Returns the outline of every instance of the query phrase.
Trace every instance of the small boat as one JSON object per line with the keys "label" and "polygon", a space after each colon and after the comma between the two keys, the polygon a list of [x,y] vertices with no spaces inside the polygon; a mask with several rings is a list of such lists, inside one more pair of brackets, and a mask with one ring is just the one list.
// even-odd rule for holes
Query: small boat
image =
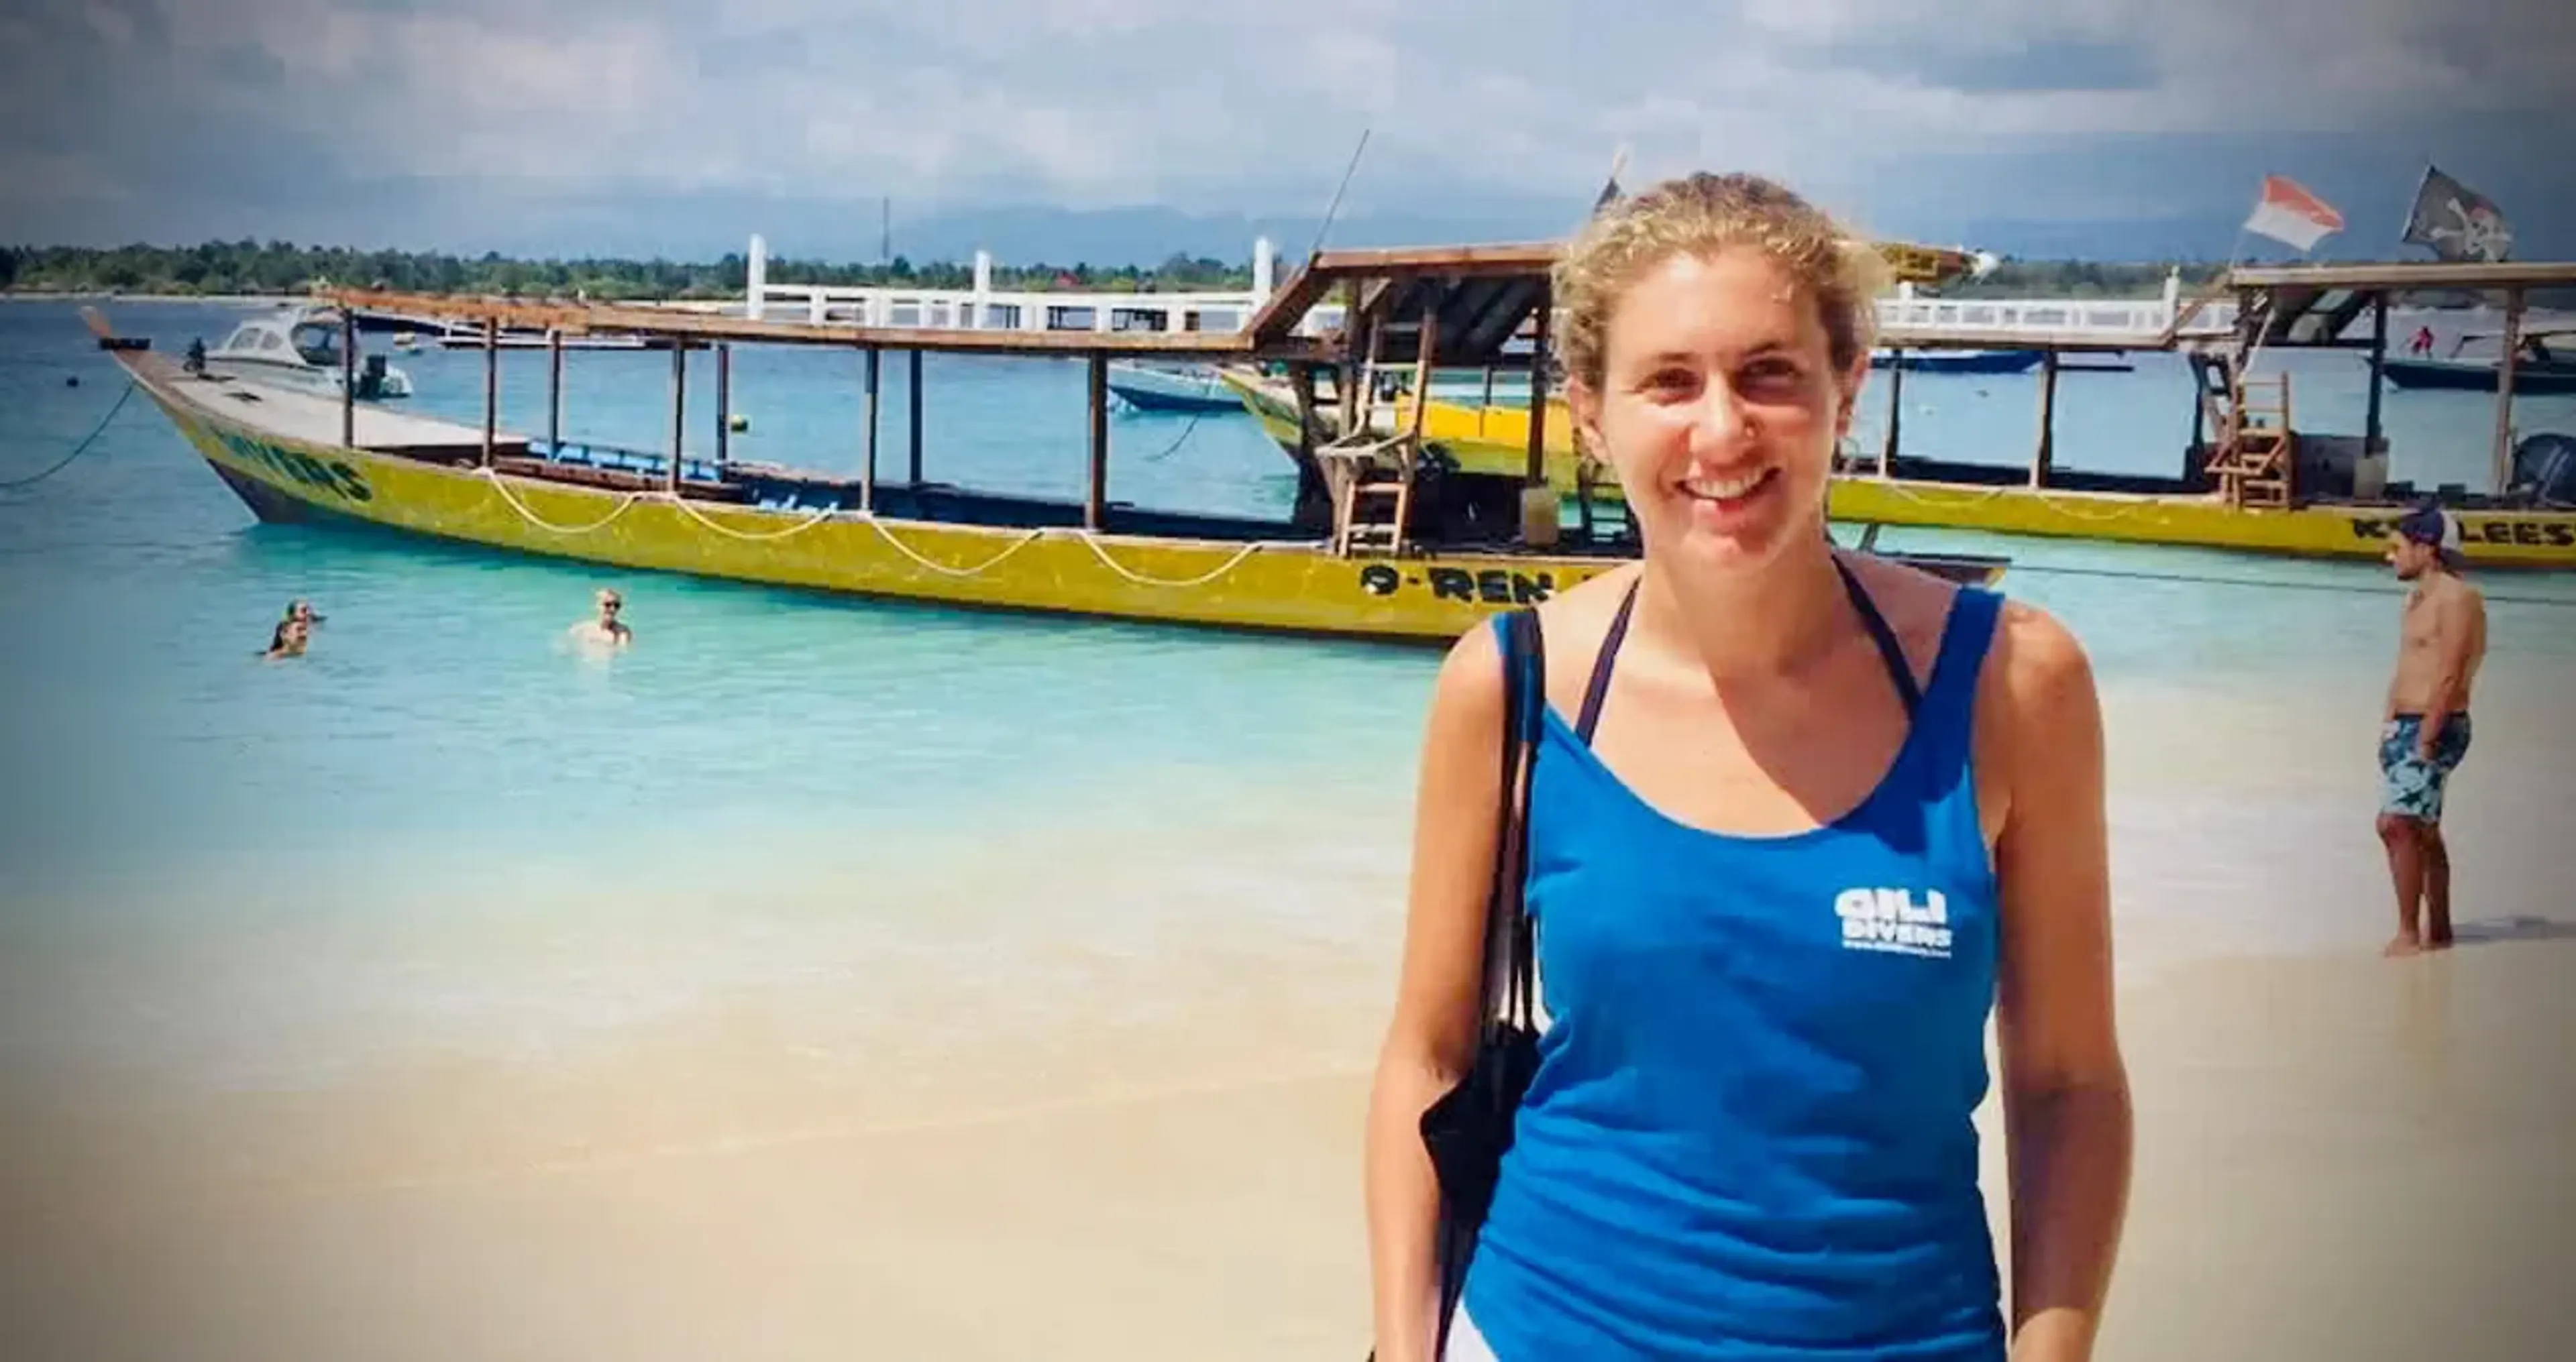
{"label": "small boat", "polygon": [[[191,363],[213,378],[336,396],[343,383],[342,328],[336,312],[306,308],[241,320],[219,345],[192,354]],[[412,383],[404,370],[390,366],[382,355],[363,356],[355,371],[357,400],[370,402],[411,397]]]}
{"label": "small boat", "polygon": [[1910,373],[2000,375],[2027,373],[2044,359],[2044,352],[2035,349],[1897,350],[1882,348],[1873,351],[1870,363],[1874,370],[1900,369]]}
{"label": "small boat", "polygon": [[1213,366],[1202,364],[1163,364],[1121,360],[1110,362],[1107,383],[1110,392],[1135,410],[1146,412],[1230,412],[1239,410],[1241,405]]}
{"label": "small boat", "polygon": [[[2461,358],[2470,343],[2501,340],[2501,332],[2474,332],[2460,335],[2444,359],[2386,357],[2382,363],[2382,375],[2392,387],[2417,390],[2499,392],[2501,359]],[[2523,332],[2514,369],[2514,390],[2517,395],[2563,395],[2576,393],[2576,354],[2561,353],[2549,343],[2559,337],[2576,336],[2576,329],[2552,329]]]}

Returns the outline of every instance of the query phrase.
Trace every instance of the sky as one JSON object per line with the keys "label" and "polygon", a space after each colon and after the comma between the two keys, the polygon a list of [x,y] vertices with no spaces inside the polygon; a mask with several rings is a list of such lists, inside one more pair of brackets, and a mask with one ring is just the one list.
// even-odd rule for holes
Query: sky
{"label": "sky", "polygon": [[379,248],[714,259],[760,232],[779,256],[875,260],[888,198],[896,251],[916,259],[961,258],[980,245],[1006,261],[1155,262],[1175,250],[1242,260],[1256,231],[1302,256],[1365,133],[1366,145],[1331,228],[1330,245],[1560,236],[1584,213],[1623,146],[1629,186],[1699,168],[1772,174],[1871,234],[2032,256],[2226,259],[2266,172],[2290,175],[2345,211],[2349,224],[2320,257],[2414,258],[2396,237],[2427,162],[2496,199],[2517,227],[2517,256],[2576,257],[2576,173],[2563,165],[2566,119],[2576,104],[2576,5],[2558,0],[1275,0],[13,0],[0,15],[0,242],[94,245],[255,238]]}

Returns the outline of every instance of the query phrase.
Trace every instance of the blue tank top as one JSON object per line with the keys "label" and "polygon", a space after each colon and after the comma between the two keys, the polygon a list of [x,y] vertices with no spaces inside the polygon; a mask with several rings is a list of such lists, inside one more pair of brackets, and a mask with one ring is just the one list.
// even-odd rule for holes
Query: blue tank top
{"label": "blue tank top", "polygon": [[1748,838],[1712,834],[1673,821],[1636,796],[1588,747],[1628,606],[1605,638],[1578,726],[1547,708],[1531,778],[1527,903],[1535,925],[1544,1026],[1539,1059],[1463,1289],[1464,1310],[1501,1362],[1645,1358],[2002,1359],[2005,1339],[1972,1114],[1987,1090],[1984,1029],[1994,987],[1996,891],[1971,775],[1971,722],[1978,673],[1993,632],[2000,598],[1971,588],[1955,595],[1932,676],[1922,693],[1883,621],[1848,572],[1844,578],[1915,718],[1884,780],[1848,815],[1804,834]]}

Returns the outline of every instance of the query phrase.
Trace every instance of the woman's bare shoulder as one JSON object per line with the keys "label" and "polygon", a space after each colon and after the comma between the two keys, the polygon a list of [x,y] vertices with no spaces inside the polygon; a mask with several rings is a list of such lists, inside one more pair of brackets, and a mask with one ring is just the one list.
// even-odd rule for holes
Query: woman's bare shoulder
{"label": "woman's bare shoulder", "polygon": [[1987,670],[2022,724],[2050,728],[2070,722],[2090,722],[2098,703],[2091,658],[2074,632],[2053,614],[2027,602],[2007,598],[2001,604]]}

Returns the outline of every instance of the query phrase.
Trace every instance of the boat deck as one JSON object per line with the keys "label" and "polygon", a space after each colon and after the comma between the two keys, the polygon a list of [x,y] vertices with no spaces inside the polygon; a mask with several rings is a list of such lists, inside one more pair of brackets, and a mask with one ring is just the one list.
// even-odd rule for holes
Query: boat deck
{"label": "boat deck", "polygon": [[[157,376],[174,394],[208,409],[250,421],[285,438],[316,445],[336,446],[342,443],[342,402],[332,397],[234,379],[191,374],[159,357],[142,357],[161,371]],[[378,404],[358,403],[353,412],[354,446],[364,450],[438,461],[481,457],[484,433],[479,426],[385,409]],[[497,456],[525,456],[529,451],[527,438],[499,431],[493,447]]]}

